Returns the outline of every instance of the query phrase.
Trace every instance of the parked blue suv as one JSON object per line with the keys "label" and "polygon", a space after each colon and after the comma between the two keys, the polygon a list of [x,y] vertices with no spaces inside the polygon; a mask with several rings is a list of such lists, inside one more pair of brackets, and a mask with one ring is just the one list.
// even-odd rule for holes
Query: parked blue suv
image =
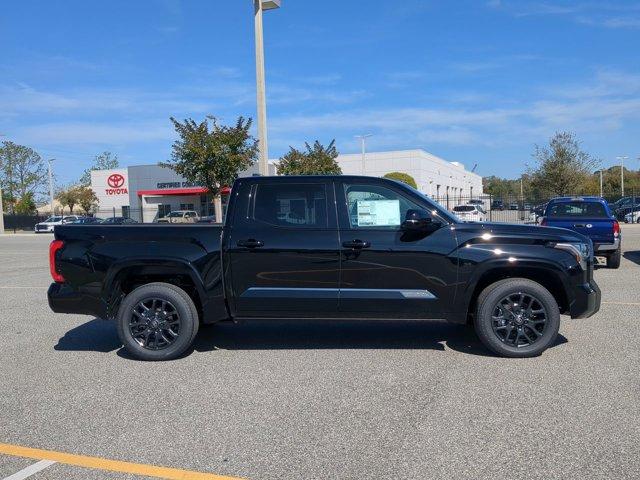
{"label": "parked blue suv", "polygon": [[619,268],[621,256],[621,235],[620,226],[605,199],[598,197],[560,197],[551,200],[547,205],[541,222],[541,226],[559,227],[572,230],[589,237],[592,241],[595,255],[607,257],[607,268]]}

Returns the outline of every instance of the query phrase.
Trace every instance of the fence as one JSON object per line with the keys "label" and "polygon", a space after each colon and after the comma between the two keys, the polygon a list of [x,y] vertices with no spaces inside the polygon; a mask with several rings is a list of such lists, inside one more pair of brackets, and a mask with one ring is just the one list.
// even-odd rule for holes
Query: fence
{"label": "fence", "polygon": [[[475,204],[482,208],[482,212],[478,212],[479,220],[495,222],[536,224],[544,213],[544,209],[549,200],[557,196],[511,195],[502,195],[498,196],[487,194],[469,196],[454,194],[430,197],[444,208],[454,213],[458,210],[465,210],[464,206]],[[629,196],[621,197],[620,193],[612,193],[604,195],[616,217],[620,221],[630,221],[635,223],[640,221],[640,197],[636,197],[635,192],[631,191]],[[586,195],[563,195],[569,197],[581,197]]]}
{"label": "fence", "polygon": [[[444,208],[455,213],[455,206],[461,206],[475,204],[482,208],[483,213],[478,213],[478,220],[494,222],[536,224],[543,214],[545,205],[552,197],[546,197],[527,195],[502,195],[498,196],[487,194],[470,196],[449,194],[451,195],[432,196],[432,199],[437,202]],[[96,211],[91,215],[101,219],[116,218],[118,222],[122,218],[128,218],[137,223],[153,223],[170,212],[160,212],[157,208],[141,209],[132,209],[125,207],[120,208],[102,209]],[[604,198],[608,200],[612,209],[619,221],[630,221],[634,223],[640,222],[640,199],[633,190],[628,196],[623,197],[618,193],[605,194]],[[46,220],[50,215],[26,215],[4,214],[5,231],[29,230],[33,231],[35,224]],[[215,221],[213,208],[210,212],[211,219]],[[566,195],[579,197],[582,195]],[[222,208],[226,210],[226,204]]]}

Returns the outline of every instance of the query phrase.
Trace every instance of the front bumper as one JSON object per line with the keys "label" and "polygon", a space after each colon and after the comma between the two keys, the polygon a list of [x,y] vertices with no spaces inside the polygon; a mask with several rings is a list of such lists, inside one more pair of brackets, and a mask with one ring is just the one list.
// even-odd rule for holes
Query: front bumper
{"label": "front bumper", "polygon": [[574,296],[573,300],[570,305],[570,312],[571,318],[577,319],[580,318],[587,318],[598,312],[601,304],[601,292],[595,281],[591,280],[591,282],[579,285],[575,287]]}
{"label": "front bumper", "polygon": [[618,250],[620,247],[621,238],[619,237],[614,240],[614,243],[610,244],[601,244],[595,243],[594,246],[594,253],[597,254],[603,252],[608,252]]}

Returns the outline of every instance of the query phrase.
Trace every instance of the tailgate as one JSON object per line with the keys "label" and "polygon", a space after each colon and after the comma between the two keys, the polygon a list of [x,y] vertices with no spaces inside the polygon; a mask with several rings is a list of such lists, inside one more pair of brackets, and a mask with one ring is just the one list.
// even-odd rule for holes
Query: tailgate
{"label": "tailgate", "polygon": [[589,237],[593,243],[614,243],[613,224],[613,220],[607,219],[588,219],[577,217],[573,218],[564,218],[560,219],[554,218],[547,218],[547,226],[564,228],[572,230]]}

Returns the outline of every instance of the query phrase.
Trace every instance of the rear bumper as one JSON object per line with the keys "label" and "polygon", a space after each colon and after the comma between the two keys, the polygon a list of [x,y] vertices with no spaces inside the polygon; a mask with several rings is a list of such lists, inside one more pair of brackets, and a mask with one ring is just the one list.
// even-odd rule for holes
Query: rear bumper
{"label": "rear bumper", "polygon": [[620,247],[621,238],[615,238],[614,243],[608,244],[602,244],[594,243],[594,251],[596,254],[602,252],[608,252],[618,250]]}
{"label": "rear bumper", "polygon": [[53,312],[62,313],[93,315],[101,318],[105,318],[106,310],[102,302],[93,295],[89,295],[78,291],[66,284],[56,283],[52,283],[49,288],[47,294],[49,306]]}
{"label": "rear bumper", "polygon": [[601,292],[597,284],[592,280],[590,283],[582,284],[575,287],[574,298],[570,306],[570,312],[571,318],[587,318],[598,312],[601,304]]}

